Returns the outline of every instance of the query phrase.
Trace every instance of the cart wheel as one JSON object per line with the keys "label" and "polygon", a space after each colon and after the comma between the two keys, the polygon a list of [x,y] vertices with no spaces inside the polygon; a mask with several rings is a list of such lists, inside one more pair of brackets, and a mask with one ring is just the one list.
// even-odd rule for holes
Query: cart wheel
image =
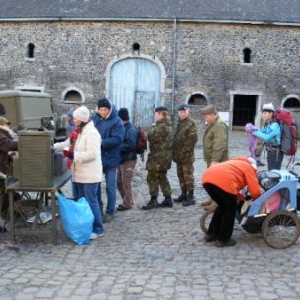
{"label": "cart wheel", "polygon": [[214,212],[210,211],[206,211],[201,215],[200,220],[200,226],[201,230],[205,233],[207,233],[210,222],[212,218]]}
{"label": "cart wheel", "polygon": [[268,245],[274,248],[279,249],[283,249],[288,247],[294,244],[298,239],[300,235],[300,222],[297,216],[294,212],[284,211],[280,212],[269,213],[265,219],[262,225],[262,232],[263,238]]}

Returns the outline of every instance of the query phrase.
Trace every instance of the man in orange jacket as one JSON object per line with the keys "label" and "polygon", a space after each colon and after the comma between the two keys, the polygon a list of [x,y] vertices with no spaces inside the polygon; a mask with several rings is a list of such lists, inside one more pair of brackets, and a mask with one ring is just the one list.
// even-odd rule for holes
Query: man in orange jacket
{"label": "man in orange jacket", "polygon": [[245,157],[237,157],[237,158],[214,165],[207,169],[204,173],[202,179],[202,184],[204,188],[209,195],[218,205],[210,223],[207,234],[205,236],[204,240],[207,242],[211,242],[216,241],[215,245],[218,247],[234,246],[236,244],[235,240],[231,239],[232,235],[237,207],[237,200],[244,200],[244,195],[240,191],[247,186],[249,192],[254,200],[258,198],[261,194],[259,183],[257,177],[256,163],[254,159]]}

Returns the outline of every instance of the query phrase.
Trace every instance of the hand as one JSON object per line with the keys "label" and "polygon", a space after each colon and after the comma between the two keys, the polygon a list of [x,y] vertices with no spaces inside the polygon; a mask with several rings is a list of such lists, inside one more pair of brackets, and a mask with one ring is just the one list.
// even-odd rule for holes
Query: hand
{"label": "hand", "polygon": [[74,152],[72,152],[68,150],[63,150],[63,152],[64,156],[69,158],[72,159],[74,158]]}
{"label": "hand", "polygon": [[9,151],[8,154],[10,156],[16,156],[18,153],[15,151]]}
{"label": "hand", "polygon": [[212,161],[210,165],[211,166],[218,164],[218,162],[216,161]]}

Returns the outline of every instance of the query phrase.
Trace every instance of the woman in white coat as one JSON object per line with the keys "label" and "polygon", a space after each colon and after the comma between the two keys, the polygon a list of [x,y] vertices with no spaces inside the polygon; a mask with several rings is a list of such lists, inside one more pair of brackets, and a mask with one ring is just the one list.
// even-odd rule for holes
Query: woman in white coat
{"label": "woman in white coat", "polygon": [[90,239],[94,239],[103,235],[102,216],[100,210],[98,197],[99,193],[99,188],[102,177],[101,146],[101,137],[98,131],[94,126],[93,121],[90,120],[90,113],[86,106],[81,106],[74,111],[73,115],[74,121],[78,129],[78,136],[75,142],[71,144],[70,138],[64,142],[55,144],[54,147],[58,150],[63,150],[65,156],[69,158],[72,162],[71,166],[72,176],[72,180],[76,186],[76,189],[78,194],[78,198],[85,197],[88,202],[95,217],[93,226],[93,230]]}

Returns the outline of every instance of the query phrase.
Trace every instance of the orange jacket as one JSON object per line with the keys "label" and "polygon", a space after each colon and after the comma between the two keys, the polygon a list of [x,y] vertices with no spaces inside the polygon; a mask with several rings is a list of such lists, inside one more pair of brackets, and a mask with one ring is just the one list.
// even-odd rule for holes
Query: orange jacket
{"label": "orange jacket", "polygon": [[257,172],[251,165],[246,157],[237,157],[237,158],[214,165],[208,168],[204,173],[202,179],[202,185],[206,183],[210,183],[215,185],[227,192],[231,194],[237,195],[238,199],[243,199],[244,197],[240,192],[243,188],[248,187],[248,190],[251,195],[253,199],[257,199],[261,194],[260,188],[256,173]]}

